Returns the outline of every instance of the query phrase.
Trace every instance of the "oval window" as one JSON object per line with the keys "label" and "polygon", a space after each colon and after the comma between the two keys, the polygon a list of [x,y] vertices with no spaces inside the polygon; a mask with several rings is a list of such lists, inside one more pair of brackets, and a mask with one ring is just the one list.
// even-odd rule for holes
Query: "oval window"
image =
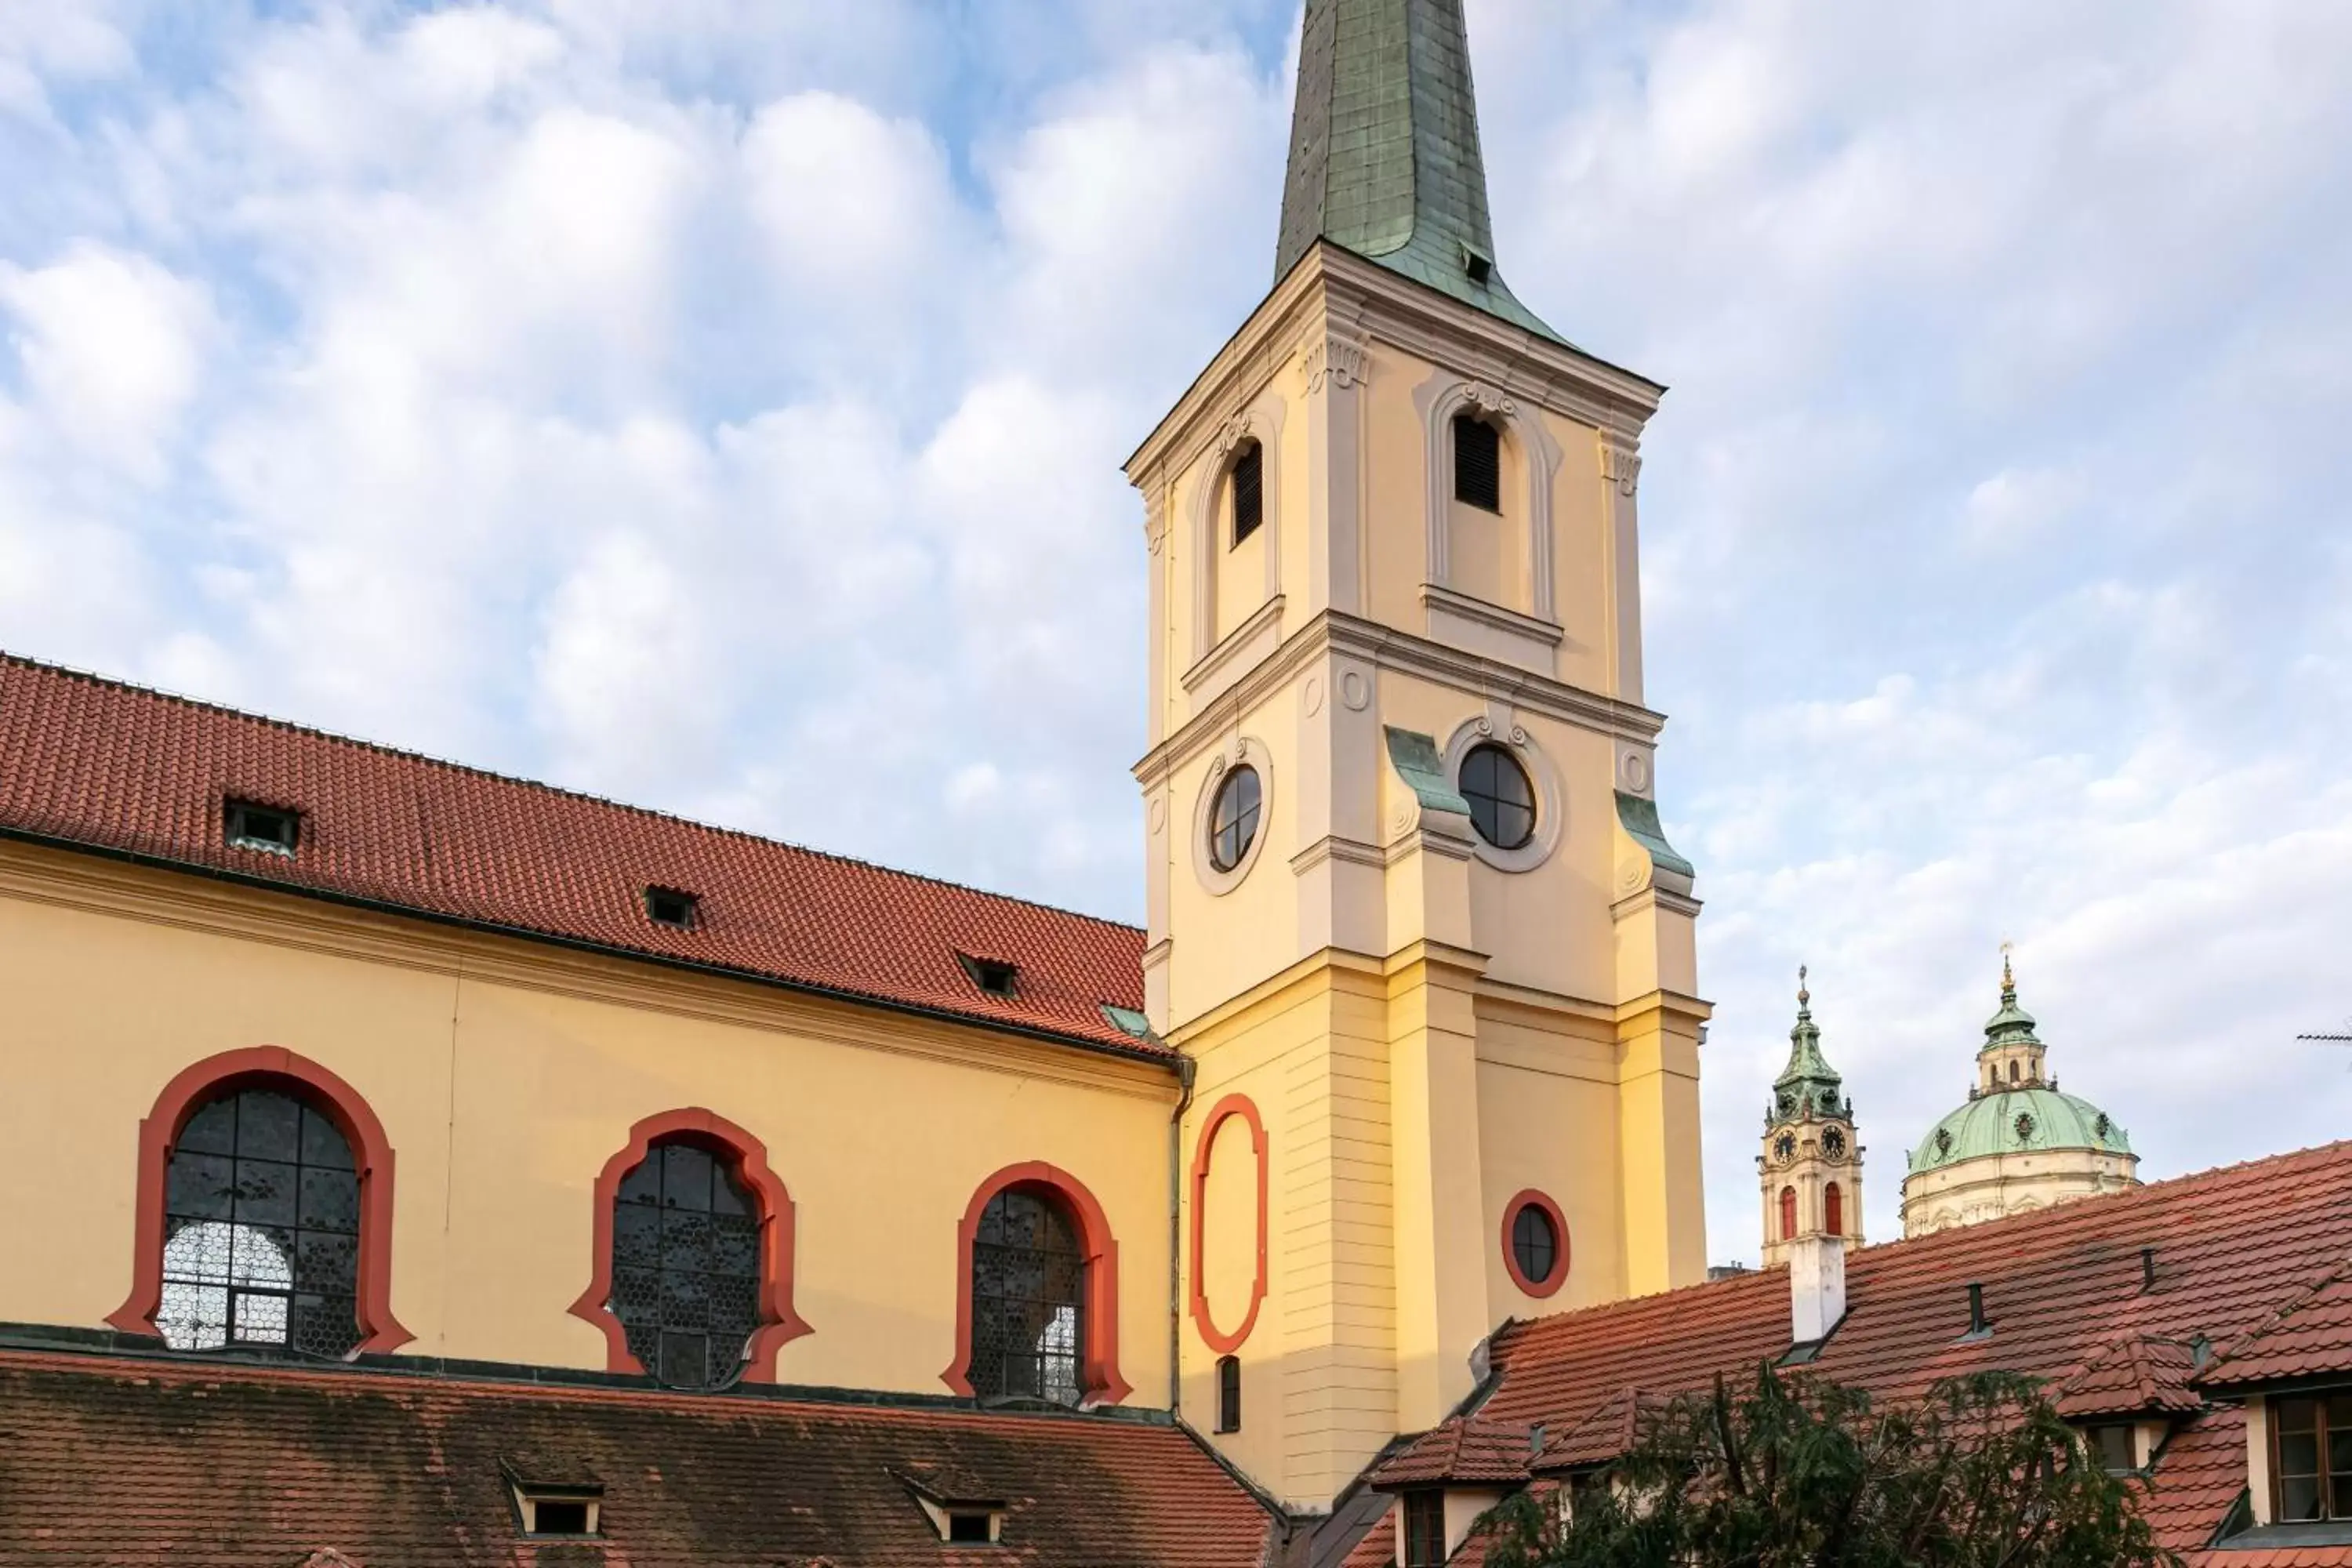
{"label": "oval window", "polygon": [[1487,844],[1499,850],[1517,850],[1531,839],[1536,823],[1535,794],[1531,781],[1522,765],[1501,746],[1487,742],[1473,748],[1464,759],[1458,788],[1469,805],[1474,828]]}
{"label": "oval window", "polygon": [[1554,1202],[1532,1188],[1515,1196],[1506,1207],[1503,1237],[1506,1265],[1517,1286],[1527,1294],[1539,1298],[1550,1296],[1561,1287],[1568,1270],[1568,1245],[1564,1217]]}
{"label": "oval window", "polygon": [[1259,830],[1262,803],[1262,786],[1255,769],[1244,766],[1234,769],[1222,784],[1213,805],[1210,826],[1210,859],[1214,868],[1223,874],[1238,868],[1248,853]]}

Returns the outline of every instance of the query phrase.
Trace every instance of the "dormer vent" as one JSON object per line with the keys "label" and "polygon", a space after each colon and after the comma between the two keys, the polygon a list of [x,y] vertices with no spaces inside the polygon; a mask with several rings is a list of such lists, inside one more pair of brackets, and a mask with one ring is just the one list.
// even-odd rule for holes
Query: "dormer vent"
{"label": "dormer vent", "polygon": [[993,1496],[972,1475],[935,1473],[927,1468],[925,1473],[900,1475],[943,1543],[964,1545],[1001,1545],[1008,1503],[1000,1496]]}
{"label": "dormer vent", "polygon": [[1011,999],[1017,994],[1018,965],[1009,961],[982,958],[959,952],[956,956],[973,984],[985,994],[997,998]]}
{"label": "dormer vent", "polygon": [[645,905],[647,917],[654,924],[675,930],[688,931],[695,929],[698,922],[699,899],[695,894],[667,887],[650,886],[645,889]]}
{"label": "dormer vent", "polygon": [[2156,1247],[2145,1247],[2140,1249],[2142,1268],[2142,1293],[2155,1290],[2158,1279],[2156,1258]]}
{"label": "dormer vent", "polygon": [[604,1489],[602,1483],[583,1477],[565,1481],[527,1479],[513,1467],[502,1462],[501,1468],[509,1488],[522,1536],[532,1538],[583,1538],[599,1535]]}
{"label": "dormer vent", "polygon": [[225,804],[225,839],[229,846],[291,858],[297,851],[301,815],[296,810],[231,799]]}

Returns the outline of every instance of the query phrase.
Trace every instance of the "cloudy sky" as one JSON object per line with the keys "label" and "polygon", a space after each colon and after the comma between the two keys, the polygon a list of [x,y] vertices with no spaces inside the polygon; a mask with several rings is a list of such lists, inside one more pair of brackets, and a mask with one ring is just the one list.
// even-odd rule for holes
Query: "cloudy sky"
{"label": "cloudy sky", "polygon": [[[1116,466],[1269,285],[1297,0],[534,0],[422,7],[354,0],[0,0],[0,647],[1118,917],[1140,913],[1132,761],[1141,749],[1140,514]],[[1802,960],[1873,1152],[1869,1227],[1892,1236],[1902,1154],[1962,1092],[2006,938],[2064,1085],[2111,1110],[2160,1175],[2326,1140],[2352,1130],[2352,1051],[2294,1043],[2352,1010],[2352,6],[2305,0],[1997,0],[1891,7],[1877,0],[1468,0],[1503,264],[1517,292],[1579,343],[1674,384],[1643,470],[1652,702],[1673,714],[1660,771],[1670,834],[1701,866],[1703,984],[1720,1005],[1706,1065],[1712,1254],[1754,1258],[1756,1132]]]}

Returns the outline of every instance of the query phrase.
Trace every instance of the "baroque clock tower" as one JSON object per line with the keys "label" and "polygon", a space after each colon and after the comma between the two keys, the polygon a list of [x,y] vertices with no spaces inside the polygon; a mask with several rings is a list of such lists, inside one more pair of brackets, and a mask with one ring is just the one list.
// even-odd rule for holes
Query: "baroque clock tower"
{"label": "baroque clock tower", "polygon": [[1696,994],[1694,869],[1664,839],[1656,802],[1660,716],[1644,700],[1637,526],[1641,435],[1664,388],[1579,348],[1522,304],[1503,279],[1492,232],[1460,0],[1308,0],[1274,289],[1129,461],[1150,545],[1150,750],[1135,769],[1146,811],[1149,1022],[1192,1060],[1196,1081],[1181,1124],[1181,1405],[1228,1457],[1289,1504],[1325,1507],[1394,1434],[1434,1426],[1475,1387],[1481,1343],[1504,1321],[1670,1289],[1704,1277],[1697,1059],[1707,1005]]}
{"label": "baroque clock tower", "polygon": [[1758,1161],[1762,1203],[1764,1267],[1785,1265],[1795,1242],[1818,1236],[1842,1237],[1851,1247],[1862,1246],[1862,1149],[1854,1125],[1851,1100],[1843,1096],[1842,1079],[1822,1053],[1820,1030],[1811,1017],[1805,970],[1801,967],[1798,1013],[1788,1063],[1775,1082],[1773,1099],[1767,1108],[1762,1152]]}

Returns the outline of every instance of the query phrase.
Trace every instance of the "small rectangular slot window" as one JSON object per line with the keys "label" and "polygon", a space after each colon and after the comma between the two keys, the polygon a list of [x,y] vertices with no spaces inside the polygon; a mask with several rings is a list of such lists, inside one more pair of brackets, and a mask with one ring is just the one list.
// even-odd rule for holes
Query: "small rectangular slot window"
{"label": "small rectangular slot window", "polygon": [[1475,416],[1464,413],[1453,421],[1454,449],[1454,496],[1458,501],[1492,512],[1500,512],[1500,434],[1495,426]]}
{"label": "small rectangular slot window", "polygon": [[695,928],[698,910],[698,898],[694,894],[663,887],[647,887],[645,896],[647,917],[653,923],[676,930],[691,930]]}
{"label": "small rectangular slot window", "polygon": [[226,804],[225,832],[226,842],[233,847],[263,851],[290,858],[295,854],[299,839],[300,813],[286,808],[268,806],[232,799]]}
{"label": "small rectangular slot window", "polygon": [[1017,990],[1018,965],[1009,961],[987,959],[960,952],[957,959],[976,986],[988,995],[1009,999],[1014,997]]}
{"label": "small rectangular slot window", "polygon": [[1241,1366],[1237,1356],[1226,1355],[1217,1362],[1218,1394],[1216,1431],[1221,1434],[1239,1432],[1242,1425]]}
{"label": "small rectangular slot window", "polygon": [[2126,1423],[2097,1426],[2092,1429],[2092,1438],[2102,1467],[2110,1475],[2126,1475],[2137,1472],[2137,1467],[2134,1427]]}
{"label": "small rectangular slot window", "polygon": [[1254,440],[1244,445],[1230,471],[1234,514],[1233,544],[1235,548],[1257,531],[1264,520],[1263,473],[1263,447]]}

